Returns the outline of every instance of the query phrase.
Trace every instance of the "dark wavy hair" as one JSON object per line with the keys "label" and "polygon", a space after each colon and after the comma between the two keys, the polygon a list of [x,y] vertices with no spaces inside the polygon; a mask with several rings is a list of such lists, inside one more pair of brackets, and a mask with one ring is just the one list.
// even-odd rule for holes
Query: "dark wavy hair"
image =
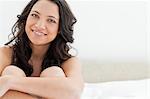
{"label": "dark wavy hair", "polygon": [[[48,67],[53,66],[51,65],[59,66],[66,60],[72,57],[73,57],[70,53],[69,55],[69,51],[71,47],[68,43],[73,43],[74,40],[73,35],[73,26],[76,22],[77,21],[75,17],[71,11],[68,5],[65,0],[48,0],[54,2],[59,8],[59,14],[60,18],[59,25],[59,32],[56,37],[51,43],[46,54],[42,63],[42,70],[46,69]],[[15,65],[22,69],[25,72],[26,76],[31,76],[31,75],[33,71],[33,66],[30,64],[28,62],[31,56],[32,50],[30,46],[30,42],[25,31],[25,27],[27,18],[32,8],[37,1],[40,1],[38,0],[31,0],[24,9],[21,15],[17,15],[18,19],[12,28],[12,34],[11,32],[12,37],[10,41],[5,44],[5,45],[9,45],[12,44],[13,46],[13,50],[12,65]]]}

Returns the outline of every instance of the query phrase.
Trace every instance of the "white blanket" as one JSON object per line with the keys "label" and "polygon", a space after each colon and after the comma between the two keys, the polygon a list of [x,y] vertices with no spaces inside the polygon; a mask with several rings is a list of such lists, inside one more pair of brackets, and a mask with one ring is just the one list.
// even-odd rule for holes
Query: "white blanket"
{"label": "white blanket", "polygon": [[85,83],[85,87],[83,92],[82,97],[81,99],[150,99],[150,79],[145,79],[141,80],[137,80],[121,81],[106,82],[102,83]]}

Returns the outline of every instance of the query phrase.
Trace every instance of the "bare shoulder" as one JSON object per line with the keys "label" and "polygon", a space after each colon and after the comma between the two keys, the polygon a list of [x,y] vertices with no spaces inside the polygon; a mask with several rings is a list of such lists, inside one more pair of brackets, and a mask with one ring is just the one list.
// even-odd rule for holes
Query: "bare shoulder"
{"label": "bare shoulder", "polygon": [[0,56],[4,58],[8,58],[11,57],[12,53],[12,47],[10,46],[3,46],[1,47],[0,48]]}
{"label": "bare shoulder", "polygon": [[80,60],[76,57],[72,57],[70,58],[63,63],[62,65],[63,71],[64,69],[65,74],[69,76],[70,74],[70,76],[73,75],[71,76],[76,75],[80,75],[82,71],[81,66]]}
{"label": "bare shoulder", "polygon": [[11,64],[12,51],[12,47],[8,46],[2,46],[4,47],[0,47],[0,75],[2,71],[6,66],[7,66]]}
{"label": "bare shoulder", "polygon": [[77,68],[77,66],[81,66],[79,59],[76,57],[72,57],[70,58],[63,63],[62,66],[68,66],[69,67],[71,65],[75,65]]}

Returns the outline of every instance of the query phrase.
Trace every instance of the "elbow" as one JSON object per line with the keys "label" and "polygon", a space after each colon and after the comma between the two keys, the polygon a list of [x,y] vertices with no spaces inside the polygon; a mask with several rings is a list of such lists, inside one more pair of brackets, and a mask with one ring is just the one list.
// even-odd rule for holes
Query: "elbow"
{"label": "elbow", "polygon": [[69,90],[67,94],[69,95],[64,99],[80,99],[81,95],[81,91],[77,89],[72,89],[70,92]]}
{"label": "elbow", "polygon": [[73,96],[72,99],[80,99],[82,91],[80,88],[76,88],[78,89],[74,89],[72,92]]}
{"label": "elbow", "polygon": [[[69,89],[71,90],[68,90],[68,95],[69,95],[67,99],[80,99],[83,91],[84,85],[79,87],[75,86],[73,86]],[[65,97],[65,99],[66,99],[66,98]]]}
{"label": "elbow", "polygon": [[76,87],[72,85],[73,86],[69,87],[68,86],[60,90],[60,88],[57,94],[55,94],[57,93],[53,94],[53,96],[49,96],[44,98],[51,99],[81,99],[82,92],[82,88]]}

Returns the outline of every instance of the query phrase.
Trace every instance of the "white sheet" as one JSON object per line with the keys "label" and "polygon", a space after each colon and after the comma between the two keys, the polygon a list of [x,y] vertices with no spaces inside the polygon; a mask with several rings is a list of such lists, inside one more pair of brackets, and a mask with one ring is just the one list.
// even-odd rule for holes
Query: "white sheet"
{"label": "white sheet", "polygon": [[83,92],[82,97],[81,99],[150,99],[150,79],[145,79],[141,80],[137,80],[121,81],[106,82],[102,83],[85,83],[85,87]]}

